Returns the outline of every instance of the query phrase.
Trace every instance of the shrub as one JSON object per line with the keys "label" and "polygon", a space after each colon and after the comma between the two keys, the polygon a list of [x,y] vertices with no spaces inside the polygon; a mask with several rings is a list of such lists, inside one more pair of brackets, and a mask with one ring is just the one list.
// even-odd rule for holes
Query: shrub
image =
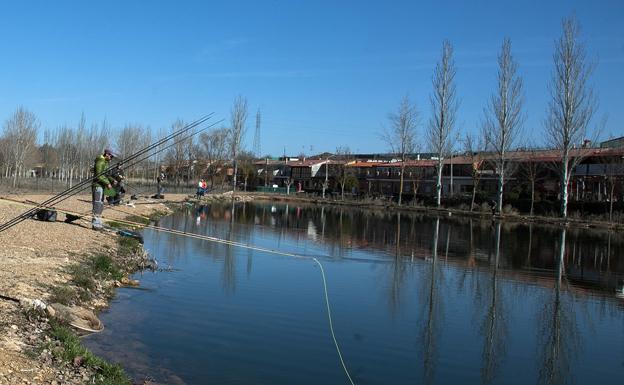
{"label": "shrub", "polygon": [[518,212],[511,204],[507,204],[503,206],[503,210],[501,211],[505,214],[510,215],[518,215]]}

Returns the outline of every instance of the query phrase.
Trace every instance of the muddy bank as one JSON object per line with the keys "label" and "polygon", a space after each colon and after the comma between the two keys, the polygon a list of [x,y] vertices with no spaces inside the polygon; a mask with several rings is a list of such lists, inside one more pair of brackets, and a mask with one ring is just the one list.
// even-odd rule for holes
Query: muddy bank
{"label": "muddy bank", "polygon": [[[41,308],[33,307],[33,300],[39,300],[47,304],[54,302],[64,302],[70,305],[79,305],[94,312],[106,306],[115,286],[121,285],[120,279],[129,272],[137,269],[144,256],[131,242],[118,242],[119,237],[112,231],[98,232],[91,230],[88,218],[77,220],[70,224],[62,222],[65,216],[59,212],[57,222],[45,222],[29,219],[5,231],[0,233],[0,327],[0,384],[68,384],[97,383],[98,377],[93,367],[106,365],[81,351],[68,363],[65,353],[59,350],[59,339],[66,338],[68,344],[75,343],[63,328],[56,328],[49,314]],[[104,219],[146,218],[156,213],[162,214],[170,211],[166,204],[184,201],[188,196],[184,194],[166,196],[166,200],[139,199],[131,206],[122,205],[104,209]],[[71,198],[54,207],[83,214],[90,212],[90,195],[84,195]],[[5,222],[27,210],[28,206],[0,198],[0,224]],[[24,202],[29,201],[40,202],[50,197],[45,195],[4,196],[0,197]]]}

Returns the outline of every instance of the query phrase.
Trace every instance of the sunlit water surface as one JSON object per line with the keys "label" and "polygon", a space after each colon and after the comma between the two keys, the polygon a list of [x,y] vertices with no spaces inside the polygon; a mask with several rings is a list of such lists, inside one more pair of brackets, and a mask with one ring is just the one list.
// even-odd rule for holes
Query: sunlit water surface
{"label": "sunlit water surface", "polygon": [[[214,205],[186,210],[161,220],[158,225],[317,258],[325,269],[336,336],[346,365],[355,384],[622,384],[624,380],[624,299],[618,297],[624,275],[623,235],[589,230],[562,230],[558,228],[463,219],[352,210],[314,206],[246,203],[234,207]],[[107,329],[84,340],[96,353],[119,363],[135,378],[174,384],[349,384],[330,334],[320,268],[309,258],[294,258],[164,233],[145,230],[145,247],[166,271],[134,275],[141,281],[141,289],[120,289],[110,308],[100,315]]]}

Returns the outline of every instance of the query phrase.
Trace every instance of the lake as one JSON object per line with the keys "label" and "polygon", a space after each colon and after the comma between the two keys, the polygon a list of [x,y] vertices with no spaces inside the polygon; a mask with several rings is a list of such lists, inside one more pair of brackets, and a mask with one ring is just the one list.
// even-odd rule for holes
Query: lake
{"label": "lake", "polygon": [[[173,384],[350,384],[333,341],[328,319],[322,271],[325,279],[336,341],[354,384],[621,384],[624,380],[624,294],[624,236],[611,232],[481,220],[291,204],[261,203],[237,203],[234,208],[224,205],[192,207],[160,220],[159,226],[234,241],[235,245],[215,242],[145,229],[145,249],[159,261],[160,271],[134,274],[141,282],[140,289],[120,288],[109,309],[99,314],[107,329],[83,340],[97,354],[121,364],[132,377]],[[292,254],[296,257],[271,253],[266,248]],[[251,244],[261,250],[238,246]]]}

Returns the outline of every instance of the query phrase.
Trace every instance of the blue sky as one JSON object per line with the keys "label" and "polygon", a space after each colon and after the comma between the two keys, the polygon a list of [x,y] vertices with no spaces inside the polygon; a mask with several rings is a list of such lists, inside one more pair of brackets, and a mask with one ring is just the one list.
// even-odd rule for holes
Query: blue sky
{"label": "blue sky", "polygon": [[150,126],[154,132],[180,118],[190,121],[210,111],[228,122],[230,106],[237,95],[245,95],[251,108],[245,145],[252,149],[256,109],[262,113],[261,153],[282,154],[317,153],[348,145],[353,152],[381,152],[389,149],[378,136],[405,93],[415,102],[422,116],[421,136],[430,113],[429,97],[433,68],[439,56],[443,38],[454,44],[457,67],[457,88],[461,103],[458,113],[458,131],[476,131],[481,120],[483,108],[495,84],[496,56],[504,37],[509,37],[525,84],[525,136],[540,142],[548,97],[546,85],[551,75],[553,42],[561,33],[561,18],[574,14],[582,25],[582,40],[586,43],[589,59],[598,63],[592,79],[600,104],[597,118],[608,117],[603,137],[624,135],[624,1],[307,1],[258,1],[202,2],[115,1],[89,2],[41,1],[5,2],[0,5],[0,118],[4,122],[20,104],[37,114],[44,128],[76,123],[83,111],[89,122],[100,122],[104,117],[116,128],[132,122]]}

